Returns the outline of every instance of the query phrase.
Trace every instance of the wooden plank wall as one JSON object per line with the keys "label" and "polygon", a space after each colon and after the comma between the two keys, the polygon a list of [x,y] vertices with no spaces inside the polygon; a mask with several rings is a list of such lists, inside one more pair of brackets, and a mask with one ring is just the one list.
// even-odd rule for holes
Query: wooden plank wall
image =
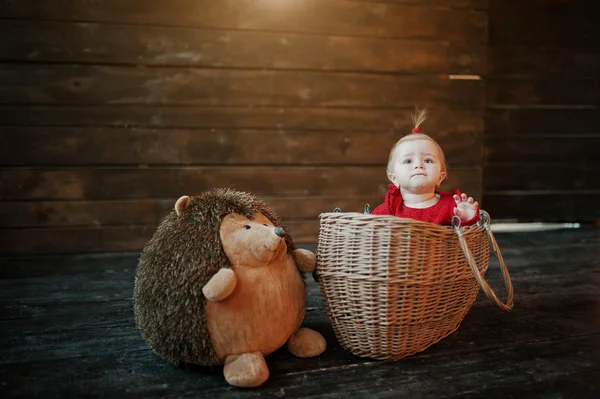
{"label": "wooden plank wall", "polygon": [[600,2],[588,0],[565,1],[561,0],[491,0],[489,14],[489,30],[487,104],[485,136],[484,203],[493,217],[528,221],[578,221],[587,222],[600,220],[600,158],[598,154],[600,147],[600,25],[598,21]]}
{"label": "wooden plank wall", "polygon": [[410,130],[409,115],[415,106],[429,107],[432,115],[425,128],[442,143],[450,163],[449,178],[443,189],[458,187],[476,196],[481,196],[482,147],[485,89],[483,81],[449,80],[449,74],[484,74],[487,33],[487,0],[409,0],[403,1],[335,0],[177,0],[149,2],[140,0],[0,1],[0,118],[2,145],[0,149],[0,251],[3,255],[132,251],[139,251],[181,194],[193,195],[215,187],[230,187],[253,192],[277,209],[299,244],[317,241],[319,213],[338,207],[360,212],[365,203],[381,203],[386,187],[385,166],[391,144]]}

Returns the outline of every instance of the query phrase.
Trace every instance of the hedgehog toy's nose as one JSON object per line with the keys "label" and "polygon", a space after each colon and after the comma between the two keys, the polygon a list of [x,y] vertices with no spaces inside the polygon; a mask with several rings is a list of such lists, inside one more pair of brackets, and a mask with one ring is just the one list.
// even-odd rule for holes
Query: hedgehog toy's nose
{"label": "hedgehog toy's nose", "polygon": [[274,230],[276,235],[280,237],[284,237],[285,232],[284,231],[282,227],[276,226]]}

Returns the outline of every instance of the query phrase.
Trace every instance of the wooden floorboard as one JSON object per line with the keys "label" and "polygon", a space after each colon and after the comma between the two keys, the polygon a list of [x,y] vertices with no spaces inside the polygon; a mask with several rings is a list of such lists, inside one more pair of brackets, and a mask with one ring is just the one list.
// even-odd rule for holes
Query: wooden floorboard
{"label": "wooden floorboard", "polygon": [[[144,342],[134,324],[131,299],[138,254],[119,254],[2,258],[0,272],[0,394],[2,398],[58,397],[130,397],[151,398],[174,397],[397,397],[424,398],[436,397],[486,398],[527,397],[597,397],[600,392],[600,227],[531,233],[503,233],[496,236],[511,274],[515,290],[515,310],[504,314],[480,294],[458,331],[419,354],[394,362],[382,362],[355,356],[343,349],[337,341],[327,316],[317,283],[307,276],[307,313],[304,324],[321,332],[328,342],[328,350],[316,359],[296,359],[283,348],[267,357],[271,377],[263,386],[248,391],[227,386],[220,367],[174,366],[157,357]],[[490,285],[503,297],[502,283],[496,262],[492,261],[487,275]]]}

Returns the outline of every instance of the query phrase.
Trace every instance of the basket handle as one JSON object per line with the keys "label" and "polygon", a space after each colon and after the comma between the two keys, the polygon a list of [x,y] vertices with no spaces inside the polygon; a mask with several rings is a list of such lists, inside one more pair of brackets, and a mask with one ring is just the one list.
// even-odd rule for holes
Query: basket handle
{"label": "basket handle", "polygon": [[460,245],[472,271],[473,275],[488,298],[504,311],[510,311],[514,308],[513,295],[514,295],[513,288],[509,273],[502,256],[498,245],[492,232],[489,224],[490,220],[489,214],[485,211],[481,211],[481,216],[482,224],[486,231],[492,248],[499,262],[503,278],[507,291],[507,297],[506,304],[500,301],[492,289],[484,279],[478,269],[469,249],[460,227],[460,218],[457,216],[453,216],[452,225],[458,237]]}

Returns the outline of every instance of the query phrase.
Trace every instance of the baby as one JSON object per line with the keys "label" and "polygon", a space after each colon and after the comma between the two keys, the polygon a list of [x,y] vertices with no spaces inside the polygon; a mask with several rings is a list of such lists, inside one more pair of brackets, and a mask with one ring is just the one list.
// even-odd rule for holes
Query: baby
{"label": "baby", "polygon": [[410,218],[432,223],[444,225],[452,225],[452,216],[457,215],[461,220],[461,225],[471,225],[479,222],[479,205],[473,198],[456,190],[454,194],[450,193],[438,192],[437,188],[446,177],[446,163],[444,153],[437,142],[427,135],[419,133],[419,125],[426,119],[427,113],[424,109],[413,117],[414,127],[412,133],[400,139],[391,150],[387,167],[387,175],[392,184],[388,185],[388,190],[384,202],[373,210],[371,214],[382,215],[392,215],[405,218]]}

